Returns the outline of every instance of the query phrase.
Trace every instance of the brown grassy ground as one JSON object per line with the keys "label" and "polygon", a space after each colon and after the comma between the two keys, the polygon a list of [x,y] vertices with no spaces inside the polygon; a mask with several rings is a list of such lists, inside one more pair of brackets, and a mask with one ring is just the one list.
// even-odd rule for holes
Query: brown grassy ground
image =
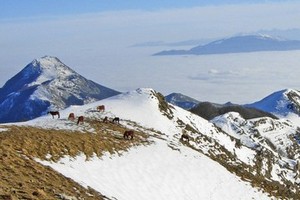
{"label": "brown grassy ground", "polygon": [[[106,199],[105,197],[90,188],[86,189],[70,179],[63,176],[49,167],[44,166],[34,161],[33,158],[37,158],[56,161],[60,158],[65,155],[75,156],[82,152],[88,157],[94,155],[101,156],[104,152],[117,153],[125,150],[134,145],[139,145],[143,143],[148,143],[146,135],[140,132],[135,132],[135,138],[132,140],[124,140],[122,137],[125,128],[120,125],[109,123],[102,123],[95,121],[87,121],[98,133],[87,133],[58,130],[50,130],[33,127],[1,126],[2,128],[6,128],[9,130],[0,133],[0,199],[71,199],[71,197],[78,199]],[[47,157],[51,154],[51,158]]]}

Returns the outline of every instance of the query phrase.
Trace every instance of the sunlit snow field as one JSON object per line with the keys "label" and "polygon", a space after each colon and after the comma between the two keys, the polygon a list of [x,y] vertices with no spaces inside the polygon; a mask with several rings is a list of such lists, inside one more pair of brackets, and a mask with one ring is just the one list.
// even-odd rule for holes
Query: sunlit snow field
{"label": "sunlit snow field", "polygon": [[167,145],[162,142],[156,141],[156,144],[148,147],[139,147],[124,153],[122,157],[108,155],[101,159],[96,157],[87,162],[85,156],[79,156],[75,159],[65,158],[57,163],[50,163],[46,161],[39,161],[46,165],[50,165],[53,168],[66,176],[71,178],[83,185],[90,186],[111,198],[115,197],[119,200],[146,200],[159,199],[163,200],[184,199],[188,200],[205,199],[217,200],[222,199],[270,199],[267,195],[251,187],[250,184],[242,181],[234,175],[227,172],[225,168],[205,156],[198,153],[188,148],[182,148],[180,152],[170,149]]}

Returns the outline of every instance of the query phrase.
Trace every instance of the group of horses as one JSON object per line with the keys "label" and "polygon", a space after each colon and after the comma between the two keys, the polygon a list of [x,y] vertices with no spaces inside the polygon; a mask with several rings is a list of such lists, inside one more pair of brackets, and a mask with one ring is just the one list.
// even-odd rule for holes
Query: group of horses
{"label": "group of horses", "polygon": [[[54,119],[54,118],[57,114],[58,118],[60,118],[60,114],[59,111],[49,111],[48,114],[51,114],[53,119]],[[74,113],[70,113],[68,117],[68,120],[74,121],[75,119],[75,115]],[[83,116],[79,116],[77,122],[77,126],[81,121],[81,124],[84,120],[84,117]]]}
{"label": "group of horses", "polygon": [[[129,139],[130,138],[132,140],[134,136],[134,131],[132,130],[126,130],[123,135],[124,140],[125,139]],[[49,111],[48,114],[51,114],[53,119],[57,115],[59,119],[60,118],[60,114],[59,111]],[[112,123],[119,124],[120,122],[120,118],[118,117],[114,117],[111,121]],[[106,111],[105,110],[105,106],[103,105],[99,105],[101,106],[97,106],[97,111],[102,112]],[[84,116],[79,116],[77,121],[77,125],[84,122]],[[75,115],[74,113],[70,113],[68,117],[68,120],[74,121],[75,119]],[[104,123],[108,123],[109,121],[108,117],[106,115],[103,120]]]}
{"label": "group of horses", "polygon": [[[123,138],[126,139],[133,139],[134,135],[134,131],[132,130],[126,130],[123,135]],[[180,138],[180,140],[184,142],[185,141],[189,142],[189,136],[186,134],[182,134]],[[59,119],[60,117],[60,113],[57,111],[49,111],[48,114],[51,114],[54,120],[54,116],[58,116]],[[118,117],[114,117],[111,121],[111,123],[114,123],[119,124],[120,122],[120,118]],[[101,106],[97,106],[97,110],[100,112],[104,112],[105,110],[105,106],[103,105],[99,105]],[[75,115],[74,113],[70,113],[68,117],[68,120],[74,121],[75,119]],[[77,122],[77,126],[79,123],[83,123],[84,119],[84,116],[79,116]],[[107,123],[110,122],[110,121],[106,115],[103,120],[103,123]]]}

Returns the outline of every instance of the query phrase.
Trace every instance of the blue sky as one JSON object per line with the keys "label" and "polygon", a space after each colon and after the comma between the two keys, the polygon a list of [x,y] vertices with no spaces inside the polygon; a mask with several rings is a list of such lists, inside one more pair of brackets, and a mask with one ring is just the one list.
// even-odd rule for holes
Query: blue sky
{"label": "blue sky", "polygon": [[255,0],[192,0],[185,1],[181,0],[165,0],[157,1],[135,0],[66,0],[0,0],[0,19],[29,17],[38,16],[50,16],[79,14],[100,12],[105,11],[109,11],[132,10],[134,9],[147,10],[170,9],[175,8],[186,8],[200,6],[216,5],[237,4],[249,4],[260,3],[281,2],[285,2],[281,0],[271,0],[267,1]]}
{"label": "blue sky", "polygon": [[[131,90],[141,87],[150,87],[166,95],[173,92],[179,92],[201,100],[207,100],[221,103],[226,101],[241,102],[250,102],[277,90],[298,85],[297,78],[292,79],[278,78],[278,74],[283,73],[288,66],[298,70],[300,65],[297,61],[300,55],[270,55],[264,58],[260,57],[244,56],[245,60],[241,60],[241,55],[225,57],[201,56],[196,58],[152,57],[153,53],[171,48],[192,48],[163,46],[132,48],[136,44],[159,41],[167,43],[173,43],[189,40],[210,41],[242,34],[257,34],[263,31],[273,34],[282,33],[278,36],[297,36],[300,40],[300,1],[259,1],[223,0],[201,1],[191,0],[187,1],[179,0],[172,1],[108,0],[0,0],[0,87],[10,78],[22,69],[35,58],[39,58],[46,55],[55,56],[83,76],[98,83],[116,90],[123,91]],[[261,77],[265,78],[269,81],[261,83]],[[190,77],[203,77],[198,79]],[[300,76],[295,72],[296,77]]]}

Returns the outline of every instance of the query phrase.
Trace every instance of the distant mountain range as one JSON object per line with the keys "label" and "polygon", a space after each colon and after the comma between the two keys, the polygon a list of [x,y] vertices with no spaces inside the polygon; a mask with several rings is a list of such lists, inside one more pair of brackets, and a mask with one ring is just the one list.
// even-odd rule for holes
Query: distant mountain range
{"label": "distant mountain range", "polygon": [[173,55],[198,55],[215,54],[238,53],[252,52],[263,51],[281,51],[296,50],[300,50],[300,40],[285,40],[265,35],[246,35],[244,36],[237,36],[225,39],[217,40],[212,42],[205,45],[200,45],[195,47],[188,50],[167,50],[159,52],[154,54],[154,56]]}
{"label": "distant mountain range", "polygon": [[246,107],[239,105],[230,104],[230,105],[226,104],[222,105],[208,102],[204,102],[200,103],[191,109],[190,110],[191,112],[200,116],[208,120],[211,120],[216,117],[230,112],[236,112],[240,114],[244,119],[250,119],[262,117],[269,117],[275,119],[277,119],[277,117],[270,113],[256,108]]}
{"label": "distant mountain range", "polygon": [[209,102],[202,102],[194,99],[182,94],[178,93],[173,93],[165,97],[167,102],[180,107],[200,116],[205,119],[210,120],[217,116],[222,115],[229,112],[236,112],[240,114],[244,119],[250,119],[260,117],[270,117],[275,119],[279,116],[286,116],[292,113],[300,116],[300,91],[292,89],[285,89],[273,93],[259,101],[249,104],[242,105],[236,104],[229,102],[224,104],[220,104]]}
{"label": "distant mountain range", "polygon": [[61,62],[57,57],[46,56],[39,59],[35,59],[16,75],[6,82],[4,86],[0,90],[0,123],[23,121],[29,120],[45,114],[50,110],[58,110],[66,108],[72,105],[81,105],[113,96],[120,93],[120,92],[114,90],[98,84],[83,77]]}

